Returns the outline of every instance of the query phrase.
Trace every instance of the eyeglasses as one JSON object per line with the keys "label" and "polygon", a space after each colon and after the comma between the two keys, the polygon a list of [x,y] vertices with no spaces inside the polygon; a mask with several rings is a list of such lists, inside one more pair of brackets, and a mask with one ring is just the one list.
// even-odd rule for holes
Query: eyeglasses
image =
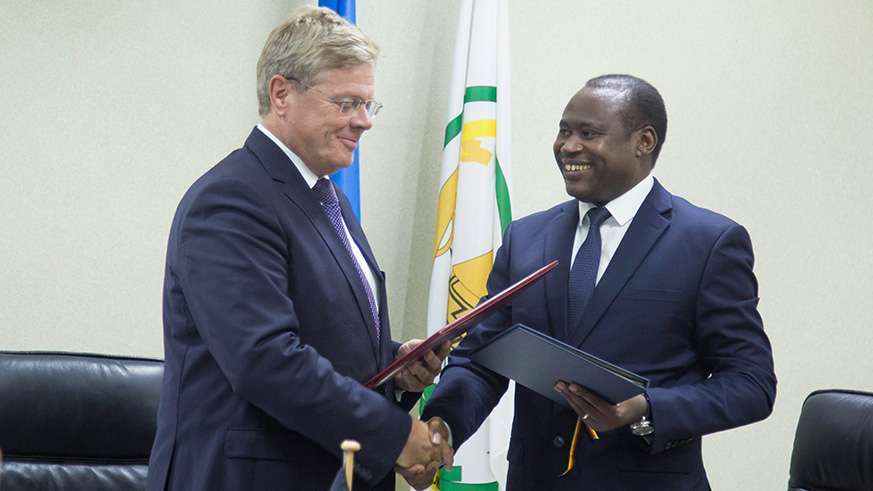
{"label": "eyeglasses", "polygon": [[341,114],[355,114],[362,106],[365,107],[367,113],[370,118],[375,118],[383,106],[382,104],[372,99],[367,100],[363,100],[359,98],[348,98],[338,99],[316,88],[304,83],[298,79],[293,77],[284,77],[288,80],[292,80],[323,95],[339,107]]}

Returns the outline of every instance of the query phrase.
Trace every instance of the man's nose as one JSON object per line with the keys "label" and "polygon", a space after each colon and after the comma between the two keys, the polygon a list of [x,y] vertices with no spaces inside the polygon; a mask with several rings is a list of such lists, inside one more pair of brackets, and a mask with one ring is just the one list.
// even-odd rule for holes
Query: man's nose
{"label": "man's nose", "polygon": [[351,120],[352,127],[362,128],[365,130],[371,129],[373,125],[373,121],[369,114],[369,112],[366,107],[366,105],[361,105],[354,113]]}
{"label": "man's nose", "polygon": [[572,135],[566,139],[561,146],[560,149],[562,153],[572,154],[581,152],[584,150],[584,146],[582,140],[575,136]]}

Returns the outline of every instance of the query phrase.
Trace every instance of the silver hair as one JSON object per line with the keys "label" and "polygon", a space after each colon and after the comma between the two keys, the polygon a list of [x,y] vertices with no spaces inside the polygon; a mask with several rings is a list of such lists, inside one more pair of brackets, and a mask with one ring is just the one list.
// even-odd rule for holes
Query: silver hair
{"label": "silver hair", "polygon": [[[294,78],[309,86],[318,84],[329,70],[353,67],[367,63],[375,65],[380,49],[366,34],[328,8],[308,6],[298,10],[286,21],[274,29],[268,37],[257,64],[257,92],[260,116],[264,116],[270,111],[271,105],[269,90],[270,79],[276,75]],[[306,88],[298,84],[297,90],[302,94]]]}

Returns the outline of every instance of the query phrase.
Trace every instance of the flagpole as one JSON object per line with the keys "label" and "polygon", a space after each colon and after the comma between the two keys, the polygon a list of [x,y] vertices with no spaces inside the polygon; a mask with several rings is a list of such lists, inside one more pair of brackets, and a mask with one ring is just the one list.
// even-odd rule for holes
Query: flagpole
{"label": "flagpole", "polygon": [[354,453],[361,449],[361,445],[356,440],[345,440],[340,444],[344,454],[344,468],[346,480],[349,491],[353,490],[352,489],[354,462]]}

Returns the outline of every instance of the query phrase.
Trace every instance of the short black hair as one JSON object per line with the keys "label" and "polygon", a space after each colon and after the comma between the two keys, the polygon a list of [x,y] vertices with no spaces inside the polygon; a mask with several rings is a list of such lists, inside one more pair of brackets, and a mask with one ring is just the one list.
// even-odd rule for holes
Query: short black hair
{"label": "short black hair", "polygon": [[627,96],[624,107],[621,113],[626,128],[630,131],[635,131],[647,125],[651,125],[656,134],[658,140],[652,154],[653,164],[657,159],[666,137],[667,125],[667,116],[664,102],[659,92],[651,84],[640,78],[624,74],[609,74],[599,76],[591,79],[586,83],[586,87],[611,89],[626,92]]}

